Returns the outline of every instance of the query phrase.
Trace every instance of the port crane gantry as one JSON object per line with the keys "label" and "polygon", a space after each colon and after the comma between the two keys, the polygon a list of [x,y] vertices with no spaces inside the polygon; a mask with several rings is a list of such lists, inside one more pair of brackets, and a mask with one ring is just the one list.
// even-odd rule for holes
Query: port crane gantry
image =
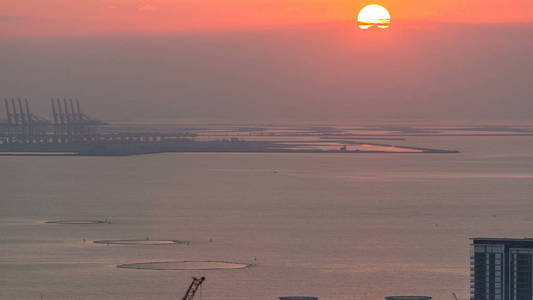
{"label": "port crane gantry", "polygon": [[183,300],[192,300],[203,282],[205,281],[205,277],[198,278],[194,277],[193,276],[193,280],[190,285],[185,295],[182,299]]}

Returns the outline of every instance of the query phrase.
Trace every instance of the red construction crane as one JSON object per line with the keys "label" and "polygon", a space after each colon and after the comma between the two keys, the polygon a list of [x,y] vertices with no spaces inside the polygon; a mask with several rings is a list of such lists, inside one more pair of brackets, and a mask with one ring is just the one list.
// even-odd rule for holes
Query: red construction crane
{"label": "red construction crane", "polygon": [[200,287],[203,282],[205,281],[205,277],[198,278],[194,277],[193,276],[193,280],[186,293],[182,300],[192,300],[194,297],[197,291]]}

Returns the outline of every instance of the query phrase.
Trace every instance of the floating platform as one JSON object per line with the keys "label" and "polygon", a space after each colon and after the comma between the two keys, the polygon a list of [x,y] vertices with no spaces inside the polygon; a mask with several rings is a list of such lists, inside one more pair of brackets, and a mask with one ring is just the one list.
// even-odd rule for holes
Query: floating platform
{"label": "floating platform", "polygon": [[158,270],[162,271],[167,270],[220,270],[224,269],[229,270],[242,269],[247,268],[253,266],[245,263],[238,263],[218,261],[170,261],[168,262],[152,262],[142,263],[124,264],[116,266],[119,268],[131,269],[150,270]]}
{"label": "floating platform", "polygon": [[93,242],[97,244],[114,245],[126,245],[131,246],[129,245],[146,246],[169,246],[181,244],[190,244],[190,242],[188,241],[172,240],[154,240],[146,239],[144,240],[101,240],[95,241]]}
{"label": "floating platform", "polygon": [[102,224],[109,224],[105,221],[101,220],[56,220],[54,221],[46,221],[45,223],[49,224],[53,224],[72,225],[83,225]]}

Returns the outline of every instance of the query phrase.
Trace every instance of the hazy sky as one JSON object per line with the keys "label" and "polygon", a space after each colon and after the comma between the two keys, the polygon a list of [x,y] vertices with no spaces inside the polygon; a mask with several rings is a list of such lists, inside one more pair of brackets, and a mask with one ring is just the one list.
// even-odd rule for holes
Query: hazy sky
{"label": "hazy sky", "polygon": [[187,31],[240,30],[300,23],[349,21],[354,18],[360,8],[369,3],[381,3],[389,9],[396,20],[445,21],[476,23],[511,22],[533,22],[533,0],[393,0],[371,1],[345,0],[74,0],[18,0],[0,2],[0,26],[2,34],[44,34],[48,35],[61,34],[97,34],[119,32]]}
{"label": "hazy sky", "polygon": [[392,13],[393,24],[390,30],[360,31],[352,20],[364,2],[340,0],[99,0],[18,0],[0,2],[0,67],[0,89],[5,97],[30,97],[37,112],[48,117],[48,102],[51,97],[78,97],[88,113],[107,119],[190,118],[221,118],[232,120],[314,119],[319,120],[370,120],[378,118],[440,120],[529,120],[533,109],[533,60],[530,55],[533,51],[533,0],[436,0],[432,1],[382,0]]}

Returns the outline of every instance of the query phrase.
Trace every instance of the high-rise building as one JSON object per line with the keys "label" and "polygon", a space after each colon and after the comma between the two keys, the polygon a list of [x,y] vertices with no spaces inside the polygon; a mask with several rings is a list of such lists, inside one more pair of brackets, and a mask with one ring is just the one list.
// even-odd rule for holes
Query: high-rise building
{"label": "high-rise building", "polygon": [[471,246],[471,300],[533,300],[533,239],[483,238],[473,238]]}

